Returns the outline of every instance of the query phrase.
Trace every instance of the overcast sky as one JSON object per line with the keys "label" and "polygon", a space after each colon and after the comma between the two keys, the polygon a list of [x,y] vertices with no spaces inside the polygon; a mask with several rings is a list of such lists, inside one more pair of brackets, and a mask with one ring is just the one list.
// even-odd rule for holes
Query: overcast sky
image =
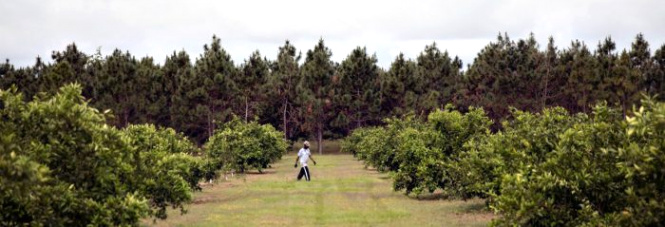
{"label": "overcast sky", "polygon": [[618,49],[629,48],[636,34],[642,32],[650,43],[652,52],[665,43],[665,0],[560,0],[556,1],[496,0],[400,0],[369,1],[353,0],[315,1],[270,0],[202,1],[140,0],[114,1],[92,0],[0,0],[0,59],[8,58],[16,66],[33,65],[37,55],[48,61],[53,50],[64,50],[67,45],[74,42],[87,54],[93,54],[99,47],[105,56],[117,48],[128,51],[137,57],[151,56],[160,63],[175,50],[186,50],[193,60],[199,57],[203,44],[210,43],[213,33],[222,38],[222,45],[231,55],[236,65],[240,64],[256,49],[270,59],[275,59],[279,47],[288,39],[303,53],[311,49],[321,37],[333,53],[333,60],[340,63],[356,46],[365,46],[369,52],[377,55],[381,67],[387,68],[401,51],[409,58],[414,58],[429,44],[436,41],[439,48],[463,59],[465,65],[472,62],[477,53],[501,32],[507,32],[512,39],[524,38],[532,31],[542,47],[546,46],[548,36],[553,36],[559,49],[568,47],[571,40],[580,39],[594,49],[599,41],[610,35],[616,41]]}

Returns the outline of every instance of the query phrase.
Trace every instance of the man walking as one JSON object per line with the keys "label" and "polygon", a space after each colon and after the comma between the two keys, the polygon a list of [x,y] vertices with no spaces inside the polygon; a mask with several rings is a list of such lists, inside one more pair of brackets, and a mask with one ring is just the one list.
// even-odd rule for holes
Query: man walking
{"label": "man walking", "polygon": [[296,158],[294,168],[298,168],[297,167],[299,161],[301,165],[302,166],[299,173],[297,177],[297,180],[301,180],[304,175],[306,180],[306,181],[310,181],[310,176],[311,178],[310,172],[308,168],[307,162],[310,158],[316,166],[316,162],[313,158],[309,149],[309,143],[310,142],[306,141],[304,143],[304,147],[300,149]]}

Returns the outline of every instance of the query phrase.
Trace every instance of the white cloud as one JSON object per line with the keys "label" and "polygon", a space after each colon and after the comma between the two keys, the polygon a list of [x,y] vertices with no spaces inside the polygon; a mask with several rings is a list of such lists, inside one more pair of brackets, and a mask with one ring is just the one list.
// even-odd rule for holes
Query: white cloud
{"label": "white cloud", "polygon": [[203,45],[209,42],[214,33],[222,39],[222,43],[238,65],[256,49],[269,58],[274,58],[279,47],[288,38],[304,53],[322,37],[333,52],[333,60],[341,62],[355,46],[366,46],[369,51],[377,54],[381,66],[387,68],[398,53],[403,52],[408,58],[415,58],[424,46],[436,41],[439,47],[461,57],[466,64],[471,62],[478,52],[501,32],[508,32],[512,39],[523,38],[533,31],[544,48],[548,36],[553,36],[560,48],[566,48],[572,39],[580,39],[593,47],[608,34],[617,42],[618,49],[628,48],[636,33],[643,32],[654,50],[665,43],[665,14],[661,13],[665,3],[657,0],[564,1],[488,0],[453,1],[420,0],[406,1],[361,1],[357,0],[315,1],[298,0],[270,1],[251,0],[239,1],[187,1],[153,0],[137,1],[71,0],[55,1],[24,0],[20,1],[2,1],[0,8],[0,58],[8,58],[18,66],[32,65],[37,54],[49,60],[51,51],[64,49],[67,44],[75,41],[84,52],[92,54],[99,46],[106,55],[116,48],[129,51],[137,57],[152,56],[158,63],[175,50],[187,50],[193,61],[201,53]]}

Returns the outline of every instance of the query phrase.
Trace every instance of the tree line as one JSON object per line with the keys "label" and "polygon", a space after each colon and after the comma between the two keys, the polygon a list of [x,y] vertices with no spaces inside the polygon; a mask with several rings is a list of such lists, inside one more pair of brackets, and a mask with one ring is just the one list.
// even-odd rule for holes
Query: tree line
{"label": "tree line", "polygon": [[[561,106],[573,113],[590,113],[592,104],[602,100],[621,109],[624,115],[632,105],[638,103],[642,93],[663,99],[665,90],[665,44],[652,54],[649,44],[642,35],[638,33],[629,50],[617,51],[615,42],[609,37],[599,42],[595,51],[579,40],[572,41],[568,47],[559,48],[551,37],[543,49],[533,35],[514,41],[506,34],[499,34],[497,38],[480,51],[473,62],[464,71],[462,61],[439,48],[435,42],[428,46],[414,59],[408,59],[402,54],[397,55],[387,70],[377,66],[377,58],[362,47],[355,48],[340,64],[331,60],[332,52],[321,39],[313,48],[303,53],[287,41],[279,49],[278,54],[272,61],[257,51],[237,65],[222,46],[220,38],[213,36],[211,43],[204,45],[202,54],[193,60],[185,51],[174,52],[165,59],[163,65],[157,64],[152,57],[137,58],[127,51],[116,50],[110,55],[103,57],[99,51],[90,55],[79,50],[75,44],[71,44],[62,51],[54,51],[51,56],[53,63],[46,64],[39,56],[33,66],[16,68],[8,60],[0,66],[0,88],[6,89],[14,85],[23,93],[25,98],[54,93],[64,84],[77,82],[83,86],[83,94],[94,108],[112,110],[115,115],[109,122],[116,126],[124,127],[130,124],[148,123],[173,128],[201,144],[214,133],[220,122],[226,122],[237,116],[246,121],[252,120],[271,125],[282,131],[286,139],[311,138],[318,140],[343,137],[356,128],[383,124],[382,119],[413,113],[416,118],[425,118],[431,111],[449,104],[466,113],[468,106],[482,106],[494,123],[510,116],[509,106],[534,113],[548,107]],[[493,129],[499,129],[501,125],[493,124]]]}

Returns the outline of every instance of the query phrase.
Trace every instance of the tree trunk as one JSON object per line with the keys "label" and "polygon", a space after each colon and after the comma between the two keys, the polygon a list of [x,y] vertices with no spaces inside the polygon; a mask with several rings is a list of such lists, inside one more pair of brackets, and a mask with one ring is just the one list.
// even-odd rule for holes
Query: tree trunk
{"label": "tree trunk", "polygon": [[248,98],[249,97],[245,96],[245,122],[249,121],[248,120]]}
{"label": "tree trunk", "polygon": [[211,138],[214,132],[214,112],[215,110],[213,106],[209,107],[210,110],[208,116],[208,137]]}
{"label": "tree trunk", "polygon": [[129,124],[128,120],[129,116],[129,110],[127,109],[126,108],[123,112],[122,128],[124,128],[128,126]]}
{"label": "tree trunk", "polygon": [[287,123],[287,109],[288,105],[287,101],[288,101],[285,97],[284,102],[283,119],[283,127],[284,139],[286,140],[288,139],[287,134],[287,128],[288,130]]}
{"label": "tree trunk", "polygon": [[622,106],[622,114],[624,119],[626,119],[627,111],[627,97],[625,93],[625,91],[623,95]]}
{"label": "tree trunk", "polygon": [[318,131],[317,134],[317,144],[319,155],[322,155],[322,127],[319,127],[317,131]]}
{"label": "tree trunk", "polygon": [[588,102],[586,93],[588,92],[584,91],[583,94],[583,98],[584,102],[582,108],[583,112],[586,113],[587,113],[587,107],[588,103],[587,105]]}
{"label": "tree trunk", "polygon": [[210,138],[212,136],[211,132],[210,128],[211,130],[211,113],[208,113],[207,120],[207,129],[208,137]]}
{"label": "tree trunk", "polygon": [[[360,111],[360,104],[358,104],[356,107],[356,116],[357,114],[356,121],[356,128],[360,128],[361,126],[361,119],[362,115]],[[360,92],[358,88],[356,92],[357,94],[357,100],[361,100],[360,97]],[[363,103],[361,102],[363,101],[359,102],[358,103]]]}
{"label": "tree trunk", "polygon": [[168,110],[167,114],[169,115],[169,122],[167,125],[168,127],[177,128],[175,124],[175,119],[174,108],[176,102],[174,96],[179,95],[178,92],[179,90],[177,84],[177,82],[174,78],[174,80],[171,92],[173,92],[168,96],[167,103]]}
{"label": "tree trunk", "polygon": [[541,110],[545,109],[546,107],[546,103],[549,91],[548,90],[548,83],[550,79],[550,66],[548,62],[546,75],[545,82],[542,98],[541,103]]}

